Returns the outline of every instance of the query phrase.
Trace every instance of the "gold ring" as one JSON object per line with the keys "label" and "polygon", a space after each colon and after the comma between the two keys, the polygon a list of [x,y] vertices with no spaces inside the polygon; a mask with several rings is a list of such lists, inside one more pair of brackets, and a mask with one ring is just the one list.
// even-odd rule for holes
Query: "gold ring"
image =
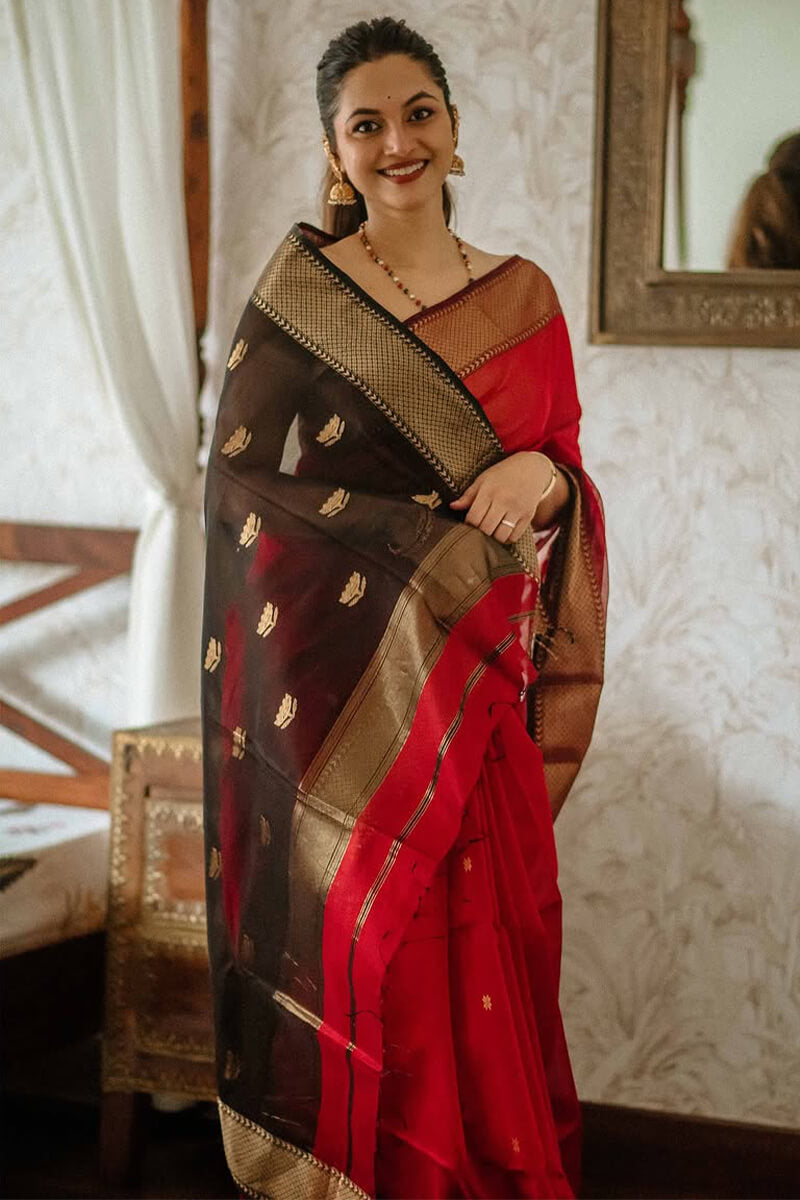
{"label": "gold ring", "polygon": [[510,521],[506,519],[501,519],[500,524],[507,525],[511,527],[515,527],[516,523],[515,521]]}

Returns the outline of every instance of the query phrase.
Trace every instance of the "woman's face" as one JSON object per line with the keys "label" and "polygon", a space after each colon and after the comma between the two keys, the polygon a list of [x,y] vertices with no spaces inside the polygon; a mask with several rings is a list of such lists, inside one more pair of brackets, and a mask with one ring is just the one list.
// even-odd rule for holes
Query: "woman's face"
{"label": "woman's face", "polygon": [[394,54],[352,69],[343,79],[338,111],[334,119],[335,147],[342,168],[352,183],[363,194],[369,213],[378,208],[412,210],[434,201],[441,207],[441,188],[450,168],[454,146],[452,123],[441,91],[431,78],[425,66],[401,54]]}

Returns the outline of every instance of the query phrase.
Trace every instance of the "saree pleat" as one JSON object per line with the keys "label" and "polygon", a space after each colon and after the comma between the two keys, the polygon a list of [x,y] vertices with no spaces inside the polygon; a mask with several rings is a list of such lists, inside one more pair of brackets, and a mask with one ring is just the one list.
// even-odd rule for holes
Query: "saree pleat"
{"label": "saree pleat", "polygon": [[[419,319],[399,323],[318,253],[325,235],[295,226],[262,275],[236,332],[209,462],[203,707],[208,919],[223,1135],[230,1168],[243,1194],[280,1200],[356,1197],[557,1197],[574,1195],[579,1183],[580,1116],[558,1004],[562,920],[553,825],[589,740],[602,674],[605,562],[600,501],[582,466],[577,440],[580,413],[566,331],[552,284],[538,268],[516,257]],[[571,500],[555,527],[505,547],[454,517],[447,506],[480,471],[507,454],[536,447],[551,455],[568,476]],[[285,436],[296,418],[302,455],[292,477],[278,470]]]}
{"label": "saree pleat", "polygon": [[[520,707],[507,713],[495,729],[455,845],[444,860],[388,970],[382,999],[385,1035],[376,1185],[378,1196],[571,1196],[578,1186],[580,1117],[558,1006],[561,902],[556,883],[552,823],[539,752],[529,740]],[[527,835],[524,850],[517,835],[524,827]]]}

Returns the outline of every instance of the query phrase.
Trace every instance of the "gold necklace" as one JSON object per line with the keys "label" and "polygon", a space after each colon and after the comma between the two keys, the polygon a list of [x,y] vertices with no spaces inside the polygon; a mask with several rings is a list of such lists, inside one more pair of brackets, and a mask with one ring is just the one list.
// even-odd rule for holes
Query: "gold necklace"
{"label": "gold necklace", "polygon": [[[362,222],[359,227],[359,236],[367,252],[374,262],[386,272],[395,284],[417,307],[421,311],[425,311],[428,307],[406,287],[388,264],[376,254],[368,239],[365,228],[366,222]],[[467,271],[468,283],[473,281],[473,275],[472,266],[461,239],[454,231],[450,230],[451,235],[456,243]]]}

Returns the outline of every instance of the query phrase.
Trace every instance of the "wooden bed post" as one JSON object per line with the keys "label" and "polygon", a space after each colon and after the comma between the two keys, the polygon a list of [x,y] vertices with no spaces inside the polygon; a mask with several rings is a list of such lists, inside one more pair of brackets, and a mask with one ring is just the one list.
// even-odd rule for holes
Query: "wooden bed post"
{"label": "wooden bed post", "polygon": [[209,182],[207,26],[207,0],[181,0],[181,33],[184,191],[198,354],[201,387],[204,374],[199,342],[206,325],[208,288],[210,191]]}

